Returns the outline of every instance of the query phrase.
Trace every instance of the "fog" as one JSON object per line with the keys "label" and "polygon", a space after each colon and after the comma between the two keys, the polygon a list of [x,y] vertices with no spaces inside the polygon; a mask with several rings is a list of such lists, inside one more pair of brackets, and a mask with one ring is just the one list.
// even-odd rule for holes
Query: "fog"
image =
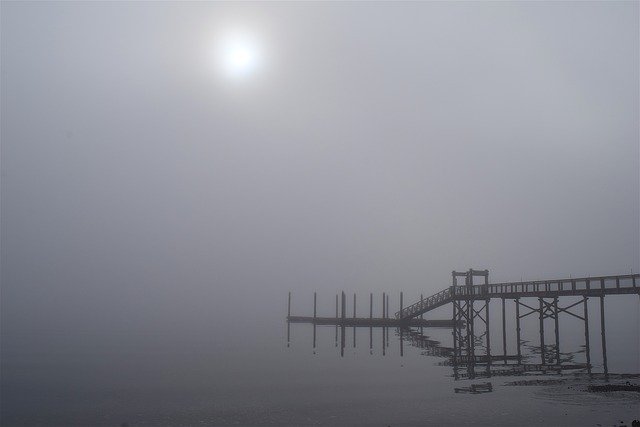
{"label": "fog", "polygon": [[[3,352],[17,351],[19,343],[44,350],[52,334],[67,332],[71,348],[85,338],[117,346],[139,334],[166,334],[171,340],[195,331],[231,337],[251,326],[283,329],[287,292],[293,291],[295,311],[309,315],[312,292],[318,292],[320,308],[330,314],[336,292],[380,293],[431,294],[449,286],[451,270],[489,269],[491,282],[630,273],[640,271],[639,11],[637,2],[539,3],[184,3],[2,2],[1,25],[1,223]],[[218,40],[233,27],[247,28],[260,43],[263,62],[250,76],[237,80],[224,75],[212,58]]]}

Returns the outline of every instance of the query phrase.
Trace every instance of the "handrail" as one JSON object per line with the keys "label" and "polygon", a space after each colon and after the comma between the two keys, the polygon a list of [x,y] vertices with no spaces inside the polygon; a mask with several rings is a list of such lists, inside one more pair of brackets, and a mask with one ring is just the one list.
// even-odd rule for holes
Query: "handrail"
{"label": "handrail", "polygon": [[[640,285],[636,282],[640,278],[640,274],[625,274],[627,275],[599,276],[531,281],[509,282],[475,285],[451,286],[427,298],[417,302],[395,313],[396,318],[414,317],[417,313],[422,313],[435,306],[440,306],[456,296],[479,295],[497,295],[519,293],[549,291],[587,290],[610,289],[606,287],[607,282],[615,281],[615,288],[639,288],[640,293]],[[632,287],[620,282],[632,280]],[[584,288],[578,289],[578,283],[584,283]]]}
{"label": "handrail", "polygon": [[452,288],[454,287],[449,287],[427,298],[417,302],[405,308],[400,312],[395,313],[395,317],[399,318],[402,312],[404,318],[405,317],[421,309],[427,308],[452,297]]}

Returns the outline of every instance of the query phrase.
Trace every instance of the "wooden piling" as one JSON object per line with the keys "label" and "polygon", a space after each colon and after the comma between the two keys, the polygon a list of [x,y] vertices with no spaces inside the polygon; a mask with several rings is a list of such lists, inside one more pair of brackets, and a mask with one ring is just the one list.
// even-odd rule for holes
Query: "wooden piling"
{"label": "wooden piling", "polygon": [[[486,338],[486,344],[487,364],[487,368],[486,366],[487,373],[490,373],[490,369],[492,362],[491,351],[490,328],[490,315],[489,311],[490,305],[490,299],[487,295],[485,302],[485,316]],[[489,285],[488,280],[488,270],[485,270],[484,281],[484,290],[487,294]]]}
{"label": "wooden piling", "polygon": [[[459,303],[454,299],[452,302],[453,313],[452,320],[453,350],[453,359],[452,359],[454,366],[457,366],[458,350],[458,344],[459,326],[457,320],[457,312],[456,308]],[[452,289],[455,291],[455,288]],[[455,282],[455,275],[454,280]]]}
{"label": "wooden piling", "polygon": [[586,362],[589,375],[591,375],[590,351],[589,325],[588,314],[588,297],[584,296],[583,298],[584,310],[584,324],[585,344]]}
{"label": "wooden piling", "polygon": [[[369,344],[370,350],[371,351],[373,347],[373,335],[372,333],[373,329],[371,325],[369,328],[369,336],[370,340]],[[374,294],[370,293],[370,317],[368,318],[372,319],[373,317],[373,295]]]}
{"label": "wooden piling", "polygon": [[507,357],[506,336],[506,305],[505,298],[502,298],[502,332],[503,350],[504,364],[507,364]]}
{"label": "wooden piling", "polygon": [[514,300],[516,304],[516,324],[517,344],[517,348],[518,364],[521,364],[522,360],[521,351],[521,335],[520,320],[519,297]]}
{"label": "wooden piling", "polygon": [[[403,357],[403,329],[402,324],[399,328],[400,338],[400,356]],[[399,318],[402,319],[403,301],[403,293],[404,292],[400,291],[400,301]]]}
{"label": "wooden piling", "polygon": [[290,345],[290,325],[289,318],[291,314],[291,292],[289,292],[288,295],[288,302],[287,321],[287,347],[291,346]]}
{"label": "wooden piling", "polygon": [[604,295],[600,295],[600,303],[601,325],[601,340],[602,344],[603,366],[604,370],[605,378],[608,379],[608,368],[606,348],[606,340],[605,323],[604,300]]}
{"label": "wooden piling", "polygon": [[554,296],[554,310],[555,314],[554,319],[554,324],[556,352],[556,364],[560,364],[561,363],[560,358],[560,350],[559,327],[559,319],[558,302],[558,298]]}
{"label": "wooden piling", "polygon": [[341,296],[341,312],[342,322],[340,330],[341,330],[341,357],[345,356],[344,355],[345,341],[345,325],[344,321],[346,317],[346,296],[344,292],[345,291],[342,291]]}
{"label": "wooden piling", "polygon": [[317,294],[318,293],[314,292],[313,297],[313,315],[314,319],[313,328],[313,347],[315,350],[316,346],[316,323],[315,321],[317,317],[317,308],[316,310],[317,304]]}
{"label": "wooden piling", "polygon": [[[386,320],[386,295],[383,291],[382,298],[382,318]],[[386,327],[382,327],[382,342],[383,356],[385,355],[386,341],[386,332],[385,334]]]}
{"label": "wooden piling", "polygon": [[544,317],[543,302],[543,298],[539,298],[539,312],[540,334],[540,340],[541,360],[541,364],[544,365],[546,364],[545,358],[545,354],[544,331]]}
{"label": "wooden piling", "polygon": [[[355,320],[356,316],[356,293],[354,293],[353,298],[353,317]],[[356,328],[354,325],[353,330],[353,346],[355,349],[356,345]]]}
{"label": "wooden piling", "polygon": [[486,337],[486,343],[487,365],[487,371],[490,372],[490,367],[492,363],[491,351],[490,328],[490,321],[489,317],[490,313],[489,314],[490,299],[486,299],[485,306],[485,315]]}
{"label": "wooden piling", "polygon": [[[386,307],[387,305],[386,311],[387,309],[387,318],[389,318],[390,317],[389,312],[390,305],[389,300],[390,298],[388,294],[387,293],[386,299],[387,297]],[[389,329],[387,326],[386,331],[386,344],[388,348],[390,344],[389,335]]]}
{"label": "wooden piling", "polygon": [[[339,317],[339,305],[338,298],[339,300],[338,294],[336,294],[335,301],[335,316],[337,321]],[[336,320],[335,331],[335,347],[339,346],[338,345],[338,323]]]}

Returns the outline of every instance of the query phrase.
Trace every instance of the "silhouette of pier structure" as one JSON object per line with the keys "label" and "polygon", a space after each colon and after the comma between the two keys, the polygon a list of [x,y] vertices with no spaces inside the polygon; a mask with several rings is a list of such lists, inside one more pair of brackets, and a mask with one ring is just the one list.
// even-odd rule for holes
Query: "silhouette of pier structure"
{"label": "silhouette of pier structure", "polygon": [[[316,347],[316,326],[330,325],[335,327],[335,342],[338,346],[339,329],[341,352],[344,356],[345,328],[353,327],[353,346],[356,346],[356,327],[369,327],[369,348],[373,348],[373,327],[382,328],[383,354],[389,343],[389,328],[395,328],[400,340],[400,354],[403,355],[404,341],[422,349],[424,354],[446,358],[445,364],[453,367],[456,379],[484,376],[516,375],[535,372],[557,372],[567,370],[583,370],[592,374],[588,298],[599,298],[601,347],[604,376],[608,376],[605,323],[605,296],[640,294],[640,274],[633,274],[497,283],[489,283],[489,271],[470,269],[462,272],[453,270],[451,286],[427,298],[421,296],[420,300],[406,307],[402,306],[404,293],[400,292],[400,311],[389,317],[389,294],[382,295],[382,318],[373,318],[373,294],[369,294],[369,317],[356,317],[356,297],[354,293],[352,317],[346,315],[346,294],[336,295],[335,317],[317,317],[315,292],[313,317],[291,316],[291,292],[289,296],[287,323],[287,342],[290,342],[290,323],[309,323],[313,325],[313,346]],[[560,315],[574,317],[583,321],[585,363],[574,363],[573,355],[564,358],[560,350]],[[524,341],[521,336],[521,323],[531,315],[537,317],[539,329],[539,345],[528,347],[540,361],[535,363],[528,361],[532,356],[523,354]],[[501,316],[502,350],[492,354],[491,341],[490,307],[492,298],[501,300]],[[515,321],[516,343],[514,354],[507,354],[506,305],[512,301],[515,307]],[[424,335],[424,327],[447,327],[452,329],[452,347],[446,347]],[[451,319],[425,320],[424,315],[437,308],[451,304]],[[545,319],[553,319],[554,343],[545,343]],[[564,303],[566,297],[580,297],[581,300]],[[474,283],[478,278],[482,283]]]}

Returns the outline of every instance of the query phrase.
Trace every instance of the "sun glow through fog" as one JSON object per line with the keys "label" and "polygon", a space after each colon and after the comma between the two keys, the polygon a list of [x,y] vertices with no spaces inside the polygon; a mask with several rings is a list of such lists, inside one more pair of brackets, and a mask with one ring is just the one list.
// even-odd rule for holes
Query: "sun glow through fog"
{"label": "sun glow through fog", "polygon": [[261,48],[256,38],[247,32],[234,31],[236,32],[230,32],[219,38],[216,47],[216,61],[217,65],[223,72],[226,77],[234,79],[244,79],[254,74],[259,69],[262,64],[262,56]]}

